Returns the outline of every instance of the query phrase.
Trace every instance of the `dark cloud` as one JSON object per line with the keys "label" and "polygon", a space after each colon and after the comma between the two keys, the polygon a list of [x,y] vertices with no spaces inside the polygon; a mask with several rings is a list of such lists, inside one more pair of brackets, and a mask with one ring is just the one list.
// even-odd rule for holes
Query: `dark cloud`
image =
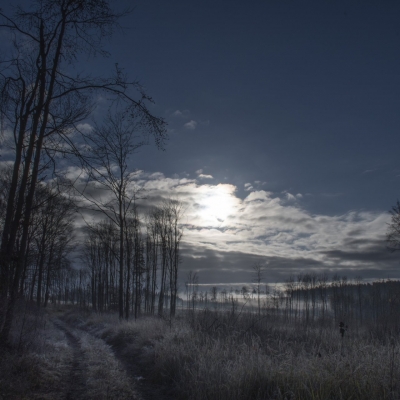
{"label": "dark cloud", "polygon": [[340,262],[347,261],[356,261],[364,263],[385,263],[385,266],[389,266],[391,263],[395,263],[399,264],[399,255],[391,252],[382,243],[381,246],[372,247],[357,251],[345,251],[337,250],[321,251],[321,254],[325,255],[329,258],[335,260],[339,260]]}

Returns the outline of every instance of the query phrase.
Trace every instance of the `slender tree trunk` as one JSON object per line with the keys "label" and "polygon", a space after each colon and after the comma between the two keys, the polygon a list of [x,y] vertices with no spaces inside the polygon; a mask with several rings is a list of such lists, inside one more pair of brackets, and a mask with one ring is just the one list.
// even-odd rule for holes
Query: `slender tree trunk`
{"label": "slender tree trunk", "polygon": [[54,242],[52,242],[50,247],[48,263],[47,270],[46,282],[45,293],[44,307],[47,307],[49,296],[50,287],[51,283],[51,268],[53,260],[53,256]]}
{"label": "slender tree trunk", "polygon": [[119,245],[119,299],[118,303],[119,307],[119,318],[123,320],[124,314],[124,310],[123,297],[124,287],[123,283],[124,279],[124,242],[124,226],[122,212],[122,201],[120,197],[119,212],[120,233],[119,240],[120,238]]}
{"label": "slender tree trunk", "polygon": [[[127,275],[126,283],[125,302],[126,300],[125,309],[125,317],[127,321],[129,319],[129,315],[130,295],[130,283],[131,263],[131,255],[130,246],[128,242],[128,233],[126,233],[126,251],[127,255],[126,259]],[[135,314],[135,318],[136,320],[136,316]]]}

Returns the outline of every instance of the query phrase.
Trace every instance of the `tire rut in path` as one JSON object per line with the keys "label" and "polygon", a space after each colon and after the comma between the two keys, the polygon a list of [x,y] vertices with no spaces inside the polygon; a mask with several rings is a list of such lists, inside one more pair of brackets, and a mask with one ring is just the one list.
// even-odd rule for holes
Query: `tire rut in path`
{"label": "tire rut in path", "polygon": [[178,398],[172,385],[170,385],[155,383],[152,378],[152,371],[154,367],[152,360],[152,354],[146,354],[146,351],[133,343],[122,344],[109,338],[106,343],[110,345],[117,359],[121,362],[131,378],[133,378],[136,382],[136,386],[143,400],[175,400]]}
{"label": "tire rut in path", "polygon": [[84,353],[82,349],[78,339],[61,321],[54,321],[55,325],[61,330],[65,333],[68,343],[72,350],[73,354],[65,395],[65,400],[80,400],[87,399],[86,394],[86,368],[84,360]]}
{"label": "tire rut in path", "polygon": [[[58,327],[64,331],[71,346],[74,350],[74,357],[73,364],[76,363],[76,367],[71,369],[70,383],[66,399],[84,399],[83,393],[85,392],[85,381],[81,382],[79,391],[74,385],[75,379],[82,378],[85,374],[83,358],[79,341],[72,332],[81,332],[97,340],[101,340],[108,345],[116,360],[118,360],[130,379],[138,393],[140,400],[176,400],[179,398],[172,384],[159,383],[152,377],[154,369],[154,351],[138,345],[135,340],[120,340],[117,338],[106,338],[94,333],[87,329],[83,329],[73,324],[69,327],[70,323],[62,320],[54,321]],[[83,370],[79,377],[75,375],[79,368]]]}

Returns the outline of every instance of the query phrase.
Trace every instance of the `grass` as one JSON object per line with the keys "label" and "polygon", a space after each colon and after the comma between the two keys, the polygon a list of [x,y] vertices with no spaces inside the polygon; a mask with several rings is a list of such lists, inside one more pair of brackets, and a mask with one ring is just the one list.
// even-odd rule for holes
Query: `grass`
{"label": "grass", "polygon": [[[70,372],[74,354],[64,332],[52,323],[54,316],[63,315],[65,311],[54,310],[51,314],[40,312],[33,306],[31,312],[26,312],[20,306],[11,334],[12,347],[0,356],[0,398],[20,400],[38,398],[45,400],[64,398],[68,390]],[[85,376],[86,393],[84,398],[97,400],[116,399],[140,399],[132,381],[127,375],[121,364],[116,360],[110,347],[102,340],[79,330],[71,330],[72,334],[79,339],[80,348]]]}
{"label": "grass", "polygon": [[[146,356],[152,371],[151,382],[174,386],[177,399],[204,400],[274,399],[279,400],[310,399],[321,400],[374,399],[391,400],[400,398],[399,380],[400,376],[399,341],[397,336],[377,337],[364,328],[346,331],[345,337],[341,339],[338,328],[335,324],[291,325],[271,316],[248,313],[234,313],[205,310],[190,314],[183,314],[172,321],[166,321],[159,318],[143,317],[136,321],[121,321],[113,314],[82,313],[72,308],[64,317],[77,328],[73,333],[79,337],[86,365],[89,398],[103,399],[110,398],[135,398],[134,386],[105,341],[124,349],[125,353],[136,356],[138,348]],[[0,393],[6,399],[27,399],[31,390],[48,399],[54,398],[55,388],[63,387],[72,354],[65,337],[51,322],[50,317],[37,317],[36,342],[26,332],[25,341],[20,347],[24,349],[23,356],[16,352],[8,354],[1,362],[3,369],[0,378]],[[30,343],[29,351],[24,343]]]}
{"label": "grass", "polygon": [[133,390],[131,381],[122,366],[115,358],[109,346],[105,344],[103,340],[95,338],[88,334],[81,334],[80,339],[82,349],[85,355],[85,361],[87,365],[87,387],[90,398],[102,400],[105,399],[129,399],[138,398],[137,393]]}
{"label": "grass", "polygon": [[398,339],[392,337],[391,341],[374,339],[364,330],[348,332],[342,341],[337,326],[290,326],[278,321],[250,314],[232,315],[226,312],[204,311],[188,317],[176,318],[172,323],[154,318],[144,318],[134,322],[119,322],[112,316],[89,315],[84,325],[98,334],[126,344],[133,341],[152,351],[154,359],[153,370],[154,380],[173,383],[182,399],[200,400],[211,399],[225,400],[244,399],[372,399],[397,399],[400,395],[398,384],[400,374],[399,351],[400,345]]}
{"label": "grass", "polygon": [[11,348],[4,351],[0,359],[0,395],[5,399],[30,399],[34,398],[49,399],[56,399],[65,387],[65,377],[68,373],[68,368],[72,358],[72,352],[68,345],[65,335],[56,328],[45,313],[38,312],[36,308],[20,303],[16,312],[16,316],[11,333]]}

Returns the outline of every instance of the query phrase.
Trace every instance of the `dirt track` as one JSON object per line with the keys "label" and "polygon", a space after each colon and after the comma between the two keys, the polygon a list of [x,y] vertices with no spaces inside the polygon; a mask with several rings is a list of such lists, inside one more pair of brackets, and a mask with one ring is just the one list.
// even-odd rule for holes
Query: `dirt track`
{"label": "dirt track", "polygon": [[176,400],[171,388],[152,381],[152,372],[154,360],[154,354],[151,348],[141,348],[132,340],[113,340],[109,339],[105,341],[85,330],[80,329],[63,319],[55,318],[53,321],[54,325],[64,333],[72,353],[72,359],[69,366],[69,376],[65,378],[68,382],[63,394],[60,393],[60,399],[76,400],[89,399],[99,399],[98,395],[95,397],[87,382],[93,377],[93,364],[101,364],[102,360],[93,359],[93,357],[101,357],[101,353],[93,351],[91,355],[85,353],[82,343],[83,337],[86,343],[86,347],[88,344],[102,342],[104,347],[108,349],[108,355],[114,358],[114,363],[118,363],[121,370],[118,372],[126,376],[132,391],[136,395],[127,397],[127,393],[122,393],[118,391],[108,392],[107,379],[111,380],[109,387],[116,381],[106,374],[100,382],[107,388],[107,392],[100,393],[100,398],[109,399],[163,400]]}
{"label": "dirt track", "polygon": [[134,341],[133,343],[108,340],[108,342],[113,350],[115,355],[119,359],[126,369],[129,376],[136,380],[136,387],[137,387],[143,400],[176,400],[176,397],[171,386],[161,385],[152,380],[152,369],[154,361],[154,353],[152,348],[138,347]]}
{"label": "dirt track", "polygon": [[88,398],[86,388],[86,368],[84,354],[80,344],[79,340],[63,322],[55,319],[54,324],[65,333],[69,345],[72,349],[73,353],[73,357],[70,368],[70,374],[68,378],[68,382],[65,395],[65,399],[70,400],[79,400]]}

